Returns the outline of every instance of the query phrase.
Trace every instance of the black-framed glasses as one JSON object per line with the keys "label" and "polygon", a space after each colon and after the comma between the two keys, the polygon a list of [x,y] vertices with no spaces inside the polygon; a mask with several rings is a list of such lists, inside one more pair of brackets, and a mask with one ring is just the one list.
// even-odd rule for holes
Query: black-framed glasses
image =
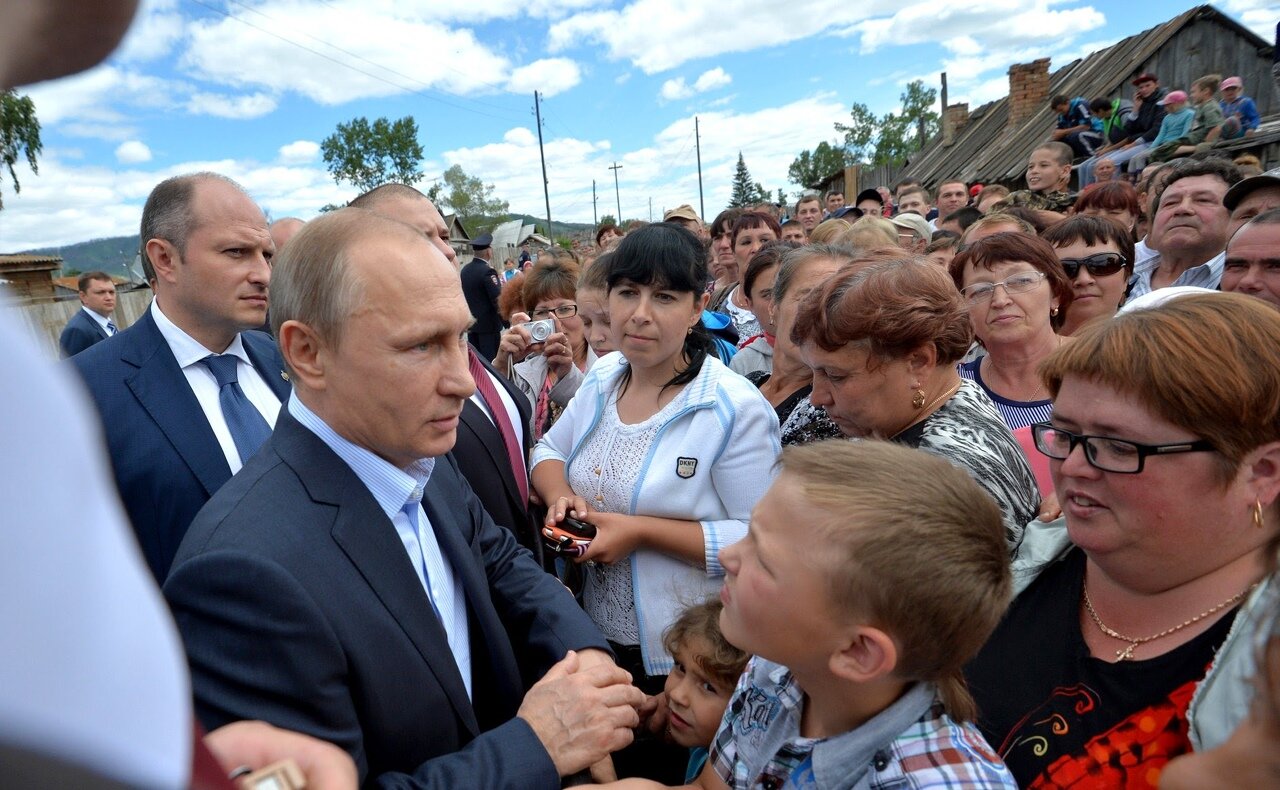
{"label": "black-framed glasses", "polygon": [[1032,271],[1015,274],[1001,281],[986,283],[976,283],[962,288],[961,292],[971,304],[988,300],[992,297],[997,286],[1003,286],[1008,294],[1025,292],[1034,288],[1048,277],[1044,272]]}
{"label": "black-framed glasses", "polygon": [[1081,258],[1062,258],[1060,261],[1066,274],[1069,279],[1075,279],[1081,267],[1085,268],[1092,277],[1109,276],[1122,270],[1127,262],[1119,252],[1101,252]]}
{"label": "black-framed glasses", "polygon": [[1102,471],[1123,474],[1136,474],[1143,471],[1146,458],[1150,456],[1196,452],[1216,451],[1215,446],[1207,440],[1201,439],[1190,441],[1155,445],[1139,443],[1112,437],[1076,434],[1054,426],[1049,423],[1036,423],[1031,426],[1035,445],[1038,451],[1052,459],[1065,460],[1078,444],[1083,444],[1087,463]]}
{"label": "black-framed glasses", "polygon": [[578,304],[567,304],[554,308],[534,309],[531,314],[532,320],[541,320],[552,316],[553,315],[557,318],[564,319],[572,317],[578,313]]}

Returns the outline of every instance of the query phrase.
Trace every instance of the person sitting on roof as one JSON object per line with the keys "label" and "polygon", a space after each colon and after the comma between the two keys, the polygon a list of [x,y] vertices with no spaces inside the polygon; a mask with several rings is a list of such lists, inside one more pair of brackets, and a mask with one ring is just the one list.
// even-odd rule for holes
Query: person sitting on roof
{"label": "person sitting on roof", "polygon": [[1092,114],[1089,101],[1083,97],[1071,98],[1065,95],[1056,95],[1051,99],[1050,106],[1058,113],[1057,127],[1052,134],[1051,140],[1067,143],[1077,157],[1089,158],[1094,155],[1095,150],[1105,144],[1102,120]]}

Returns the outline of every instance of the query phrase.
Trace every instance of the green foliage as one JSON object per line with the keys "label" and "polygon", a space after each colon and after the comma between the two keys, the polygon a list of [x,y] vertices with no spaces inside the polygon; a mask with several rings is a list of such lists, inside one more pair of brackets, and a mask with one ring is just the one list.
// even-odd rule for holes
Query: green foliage
{"label": "green foliage", "polygon": [[921,149],[930,137],[938,132],[940,117],[933,109],[937,94],[936,90],[924,87],[924,83],[918,80],[910,83],[900,96],[901,106],[900,113],[888,113],[878,120],[864,104],[856,103],[851,107],[849,124],[835,123],[835,129],[844,135],[845,148],[857,161],[868,161],[872,164],[903,164],[912,153]]}
{"label": "green foliage", "polygon": [[782,205],[787,205],[787,194],[781,187],[776,190],[776,203]]}
{"label": "green foliage", "polygon": [[759,183],[753,180],[745,163],[743,156],[740,152],[733,179],[731,196],[729,207],[749,207],[762,202],[770,202],[770,193]]}
{"label": "green foliage", "polygon": [[395,182],[411,185],[424,178],[419,166],[423,158],[423,150],[417,139],[418,131],[416,123],[410,115],[393,122],[380,117],[371,124],[363,116],[338,126],[336,132],[323,140],[321,146],[324,160],[336,183],[349,182],[362,193],[387,182]]}
{"label": "green foliage", "polygon": [[605,214],[600,217],[597,227],[608,225],[613,225],[617,227],[618,223],[615,217],[611,214]]}
{"label": "green foliage", "polygon": [[[28,96],[20,96],[13,90],[0,91],[0,162],[7,170],[15,192],[20,193],[20,185],[14,168],[20,159],[25,158],[33,173],[38,173],[37,155],[42,151],[39,122],[37,118],[33,101]],[[3,208],[3,198],[0,194],[0,208]]]}
{"label": "green foliage", "polygon": [[818,144],[812,152],[805,150],[793,161],[788,170],[788,176],[791,181],[804,189],[817,189],[826,178],[852,164],[854,159],[843,148],[824,141]]}
{"label": "green foliage", "polygon": [[442,177],[442,183],[434,193],[438,200],[465,222],[479,217],[496,218],[496,225],[508,213],[509,205],[507,201],[498,199],[493,196],[494,184],[483,184],[481,179],[467,175],[460,165],[453,165],[445,171]]}

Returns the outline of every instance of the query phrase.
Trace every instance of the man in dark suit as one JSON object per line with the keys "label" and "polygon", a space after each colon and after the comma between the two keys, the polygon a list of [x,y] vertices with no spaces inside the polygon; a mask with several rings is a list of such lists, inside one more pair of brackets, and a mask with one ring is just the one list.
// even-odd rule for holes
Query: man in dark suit
{"label": "man in dark suit", "polygon": [[60,335],[59,344],[62,357],[66,359],[115,334],[117,329],[111,317],[116,305],[116,289],[111,276],[99,270],[82,274],[78,282],[78,294],[82,306],[71,318]]}
{"label": "man in dark suit", "polygon": [[498,306],[498,300],[502,287],[501,279],[490,263],[492,238],[491,234],[486,233],[477,237],[472,243],[474,250],[473,260],[462,267],[461,273],[463,293],[475,322],[468,333],[470,341],[487,361],[496,357],[504,324]]}
{"label": "man in dark suit", "polygon": [[236,183],[213,173],[201,173],[171,178],[155,187],[144,206],[141,228],[144,271],[155,284],[155,299],[145,315],[127,330],[74,356],[71,362],[83,378],[102,417],[117,486],[153,574],[162,582],[189,523],[208,499],[236,472],[267,436],[290,386],[279,354],[269,335],[245,330],[261,325],[267,310],[269,262],[274,250],[264,215]]}
{"label": "man in dark suit", "polygon": [[191,661],[198,714],[209,728],[240,718],[260,719],[335,742],[354,756],[364,781],[399,787],[559,787],[560,780],[629,742],[642,696],[608,657],[606,642],[564,589],[488,517],[449,457],[463,404],[473,390],[464,335],[470,321],[453,268],[415,229],[365,210],[347,208],[310,222],[290,243],[274,269],[272,322],[296,388],[270,440],[236,477],[210,500],[190,528],[164,587]]}
{"label": "man in dark suit", "polygon": [[[496,523],[512,530],[521,544],[528,548],[542,561],[543,552],[536,519],[532,519],[529,512],[527,459],[532,446],[529,400],[507,378],[492,367],[488,358],[471,347],[472,364],[482,367],[486,381],[476,377],[477,391],[464,402],[456,441],[451,454],[484,508]],[[364,208],[415,228],[452,264],[456,264],[456,255],[449,242],[448,228],[438,210],[428,198],[413,187],[390,183],[371,189],[351,202],[352,207]]]}

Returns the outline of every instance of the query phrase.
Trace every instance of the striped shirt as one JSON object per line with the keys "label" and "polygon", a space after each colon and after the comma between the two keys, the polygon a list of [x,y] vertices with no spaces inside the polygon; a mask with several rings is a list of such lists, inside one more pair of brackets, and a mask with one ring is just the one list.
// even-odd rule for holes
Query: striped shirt
{"label": "striped shirt", "polygon": [[[1222,252],[1202,264],[1187,269],[1169,286],[1195,286],[1218,291],[1225,266],[1225,252]],[[1152,277],[1160,265],[1161,257],[1158,253],[1146,259],[1138,261],[1135,266],[1134,272],[1129,281],[1129,292],[1125,301],[1129,301],[1157,289],[1152,286]]]}
{"label": "striped shirt", "polygon": [[753,788],[807,788],[826,790],[884,790],[904,788],[939,788],[973,790],[980,788],[1017,788],[1014,779],[973,724],[958,724],[944,713],[933,684],[917,683],[899,699],[854,730],[825,739],[804,738],[799,731],[805,696],[787,668],[757,657],[752,659],[738,684],[711,747],[709,762],[717,776],[734,790]]}
{"label": "striped shirt", "polygon": [[973,381],[988,395],[1005,423],[1011,431],[1031,425],[1035,423],[1049,421],[1053,411],[1053,401],[1048,398],[1030,401],[1017,401],[1006,398],[992,391],[982,379],[980,369],[981,359],[977,359],[958,365],[958,371],[961,378]]}

